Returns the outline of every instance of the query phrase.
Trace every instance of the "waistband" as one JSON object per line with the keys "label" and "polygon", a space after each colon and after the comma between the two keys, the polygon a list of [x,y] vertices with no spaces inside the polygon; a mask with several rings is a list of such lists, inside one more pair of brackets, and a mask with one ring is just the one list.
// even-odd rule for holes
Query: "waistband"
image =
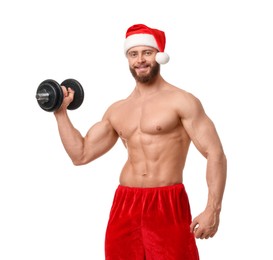
{"label": "waistband", "polygon": [[117,190],[125,190],[134,192],[139,191],[159,191],[180,189],[184,189],[185,188],[183,183],[180,183],[176,184],[164,186],[152,187],[134,187],[128,186],[118,185]]}

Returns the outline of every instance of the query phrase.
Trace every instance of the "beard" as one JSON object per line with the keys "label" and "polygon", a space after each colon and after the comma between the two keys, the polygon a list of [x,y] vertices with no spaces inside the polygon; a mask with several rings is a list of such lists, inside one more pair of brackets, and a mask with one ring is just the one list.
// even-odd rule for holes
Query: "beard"
{"label": "beard", "polygon": [[137,75],[136,70],[130,67],[130,71],[132,75],[135,79],[137,82],[144,83],[148,83],[152,82],[154,78],[158,75],[160,70],[160,66],[159,64],[155,62],[153,66],[153,63],[150,67],[151,69],[150,73],[149,73],[145,75]]}

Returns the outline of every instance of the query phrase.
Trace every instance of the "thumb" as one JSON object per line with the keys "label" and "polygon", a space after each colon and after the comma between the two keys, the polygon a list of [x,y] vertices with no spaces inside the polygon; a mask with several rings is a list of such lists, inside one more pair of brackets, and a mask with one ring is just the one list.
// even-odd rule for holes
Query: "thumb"
{"label": "thumb", "polygon": [[194,219],[193,220],[190,226],[190,231],[193,233],[195,229],[199,224],[196,218]]}

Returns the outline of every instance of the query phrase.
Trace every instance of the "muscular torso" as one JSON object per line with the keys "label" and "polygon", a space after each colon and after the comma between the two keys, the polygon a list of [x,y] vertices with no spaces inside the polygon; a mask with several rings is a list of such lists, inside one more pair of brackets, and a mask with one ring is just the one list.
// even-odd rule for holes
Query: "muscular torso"
{"label": "muscular torso", "polygon": [[182,182],[182,174],[188,150],[190,143],[190,139],[186,132],[176,109],[178,105],[174,98],[176,91],[174,88],[167,88],[154,94],[149,95],[144,98],[132,95],[126,99],[115,104],[109,119],[128,151],[128,158],[122,170],[120,177],[120,185],[139,187],[149,187],[170,185]]}

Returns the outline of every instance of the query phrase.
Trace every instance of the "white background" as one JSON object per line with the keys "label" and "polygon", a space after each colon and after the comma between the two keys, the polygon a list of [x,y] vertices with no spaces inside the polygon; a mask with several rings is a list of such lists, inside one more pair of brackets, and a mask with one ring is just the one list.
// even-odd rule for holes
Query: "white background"
{"label": "white background", "polygon": [[[228,160],[228,176],[219,231],[213,239],[197,241],[202,260],[273,259],[272,246],[272,176],[273,172],[272,161],[273,129],[272,125],[273,47],[273,9],[270,0],[245,1],[241,0],[175,1],[88,1],[54,0],[38,1],[0,0],[0,59],[1,91],[0,111],[1,115],[0,140],[1,149],[0,178],[0,260],[7,260],[88,260],[104,260],[104,235],[114,191],[118,183],[119,172],[126,158],[126,151],[120,142],[107,154],[88,165],[77,167],[73,166],[61,144],[53,114],[40,109],[35,98],[36,90],[41,81],[51,78],[60,82],[69,77],[78,79],[85,89],[85,101],[79,109],[69,113],[74,124],[84,135],[91,125],[100,120],[107,107],[115,101],[126,97],[134,88],[134,81],[128,69],[128,65],[122,51],[126,28],[136,23],[142,23],[165,31],[167,39],[166,51],[171,57],[170,63],[162,66],[162,75],[169,82],[194,94],[201,100],[206,111],[215,124],[223,143]],[[204,209],[207,193],[205,179],[205,160],[191,147],[184,175],[184,182],[190,199],[193,218]]]}

